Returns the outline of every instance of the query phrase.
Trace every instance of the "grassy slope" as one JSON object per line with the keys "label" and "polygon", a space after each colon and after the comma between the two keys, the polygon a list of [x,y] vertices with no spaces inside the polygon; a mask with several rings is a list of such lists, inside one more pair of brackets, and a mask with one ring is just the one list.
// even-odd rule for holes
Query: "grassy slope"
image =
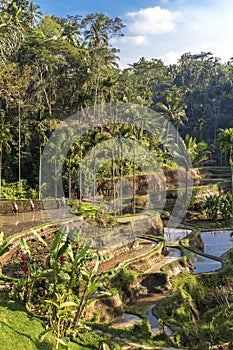
{"label": "grassy slope", "polygon": [[[18,303],[14,302],[4,302],[6,301],[0,303],[0,350],[37,350],[35,349],[43,350],[53,350],[55,347],[55,339],[50,333],[43,342],[39,342],[39,337],[40,333],[44,330],[43,326],[41,322],[38,318],[33,316],[28,313],[23,306]],[[72,343],[69,349],[73,350],[96,349],[96,347],[88,346],[84,346]]]}

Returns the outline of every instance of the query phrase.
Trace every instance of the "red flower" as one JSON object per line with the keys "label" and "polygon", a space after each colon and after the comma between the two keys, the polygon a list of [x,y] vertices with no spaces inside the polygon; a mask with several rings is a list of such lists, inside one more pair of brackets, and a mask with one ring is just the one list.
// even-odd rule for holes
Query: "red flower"
{"label": "red flower", "polygon": [[60,259],[60,263],[63,264],[64,264],[65,260],[65,256],[61,256]]}
{"label": "red flower", "polygon": [[21,256],[22,261],[23,260],[26,260],[27,258],[27,256],[24,252]]}
{"label": "red flower", "polygon": [[23,261],[22,269],[25,275],[26,275],[28,271],[27,260],[27,256],[24,252],[21,256],[21,258]]}

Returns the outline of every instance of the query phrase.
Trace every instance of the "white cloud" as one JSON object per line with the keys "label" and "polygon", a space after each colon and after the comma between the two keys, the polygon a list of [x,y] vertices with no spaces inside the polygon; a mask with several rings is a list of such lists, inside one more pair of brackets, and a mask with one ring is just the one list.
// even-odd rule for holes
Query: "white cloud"
{"label": "white cloud", "polygon": [[155,35],[169,32],[174,31],[176,19],[179,17],[179,12],[172,12],[167,9],[163,9],[158,6],[155,7],[142,9],[137,12],[127,12],[128,22],[127,27],[129,32],[139,35]]}
{"label": "white cloud", "polygon": [[163,54],[161,57],[159,57],[164,63],[168,65],[171,64],[176,64],[178,60],[179,60],[181,56],[184,52],[180,52],[171,51],[167,52],[164,56]]}
{"label": "white cloud", "polygon": [[124,44],[126,44],[134,46],[143,45],[147,45],[149,42],[148,38],[146,36],[138,35],[136,36],[125,36],[120,38],[120,41]]}
{"label": "white cloud", "polygon": [[171,1],[166,5],[167,9],[163,9],[159,7],[141,9],[137,12],[131,12],[126,14],[124,22],[126,23],[126,32],[124,37],[117,41],[116,46],[120,48],[120,55],[121,59],[120,66],[124,68],[129,64],[138,61],[142,56],[149,60],[153,58],[161,58],[165,64],[169,64],[176,63],[182,54],[186,53],[197,54],[201,52],[212,52],[214,56],[222,59],[222,62],[227,62],[233,55],[232,37],[233,27],[232,15],[233,9],[233,0],[225,0],[223,5],[222,0],[202,0],[195,2],[191,0],[177,0],[172,3]]}

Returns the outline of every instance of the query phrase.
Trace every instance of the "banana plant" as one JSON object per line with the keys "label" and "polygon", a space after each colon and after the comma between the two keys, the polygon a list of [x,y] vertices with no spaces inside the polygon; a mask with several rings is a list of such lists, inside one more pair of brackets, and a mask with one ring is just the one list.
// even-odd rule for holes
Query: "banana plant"
{"label": "banana plant", "polygon": [[[67,296],[66,293],[60,294],[56,292],[54,300],[49,299],[45,300],[46,303],[51,305],[53,310],[56,309],[56,317],[52,317],[50,321],[51,327],[48,328],[41,334],[40,339],[43,340],[47,333],[52,332],[56,334],[56,350],[64,350],[68,349],[70,341],[69,337],[64,336],[64,328],[67,332],[70,329],[69,325],[76,309],[78,305],[72,301],[66,301]],[[51,315],[53,315],[53,311],[52,313]]]}
{"label": "banana plant", "polygon": [[[40,272],[40,274],[35,274],[35,278],[30,285],[30,294],[32,290],[37,276],[38,279],[45,278],[49,287],[49,293],[45,302],[47,304],[46,313],[49,317],[49,327],[43,332],[42,337],[51,331],[56,335],[56,350],[68,349],[69,343],[69,338],[71,334],[74,336],[82,330],[87,330],[84,317],[84,312],[88,305],[95,300],[102,297],[112,295],[107,289],[100,288],[104,280],[109,273],[102,273],[98,274],[98,268],[100,260],[106,257],[100,257],[92,249],[92,240],[90,239],[83,243],[80,241],[80,232],[77,228],[69,232],[67,226],[61,226],[55,237],[51,248],[44,239],[35,231],[33,231],[35,236],[47,249],[50,256],[50,267],[46,270]],[[30,250],[25,241],[21,241],[26,256],[30,257]],[[28,289],[30,284],[27,284]]]}
{"label": "banana plant", "polygon": [[0,231],[0,256],[1,256],[8,251],[9,251],[9,248],[11,244],[8,244],[10,243],[6,240],[4,240],[4,232]]}

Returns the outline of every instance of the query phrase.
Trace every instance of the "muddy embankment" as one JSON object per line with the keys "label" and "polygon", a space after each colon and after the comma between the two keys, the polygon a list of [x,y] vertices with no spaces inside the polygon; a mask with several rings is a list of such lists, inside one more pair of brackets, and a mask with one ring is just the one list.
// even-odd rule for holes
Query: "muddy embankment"
{"label": "muddy embankment", "polygon": [[[137,299],[151,293],[165,293],[171,289],[171,277],[186,272],[190,272],[194,268],[190,265],[185,257],[179,259],[163,266],[164,257],[163,252],[164,243],[160,242],[151,252],[143,256],[129,260],[118,265],[119,271],[111,280],[111,284],[115,285],[115,282],[118,286],[123,277],[124,271],[131,271],[136,272],[135,277],[131,283],[127,283],[123,282],[121,286],[122,293],[121,294],[121,298],[117,295],[106,300],[96,301],[94,305],[91,306],[91,310],[95,309],[98,310],[100,319],[109,322],[113,322],[115,317],[120,316],[123,310],[123,305],[132,303]],[[158,272],[152,273],[146,272],[156,264],[158,267]],[[125,247],[125,253],[130,252],[130,247]],[[101,307],[103,302],[103,314]]]}
{"label": "muddy embankment", "polygon": [[[132,213],[133,209],[133,200],[132,195],[134,186],[135,192],[135,196],[134,200],[136,209],[136,212],[140,212],[144,207],[151,208],[160,207],[161,203],[167,202],[167,204],[174,204],[177,194],[176,192],[171,194],[167,192],[170,189],[185,188],[186,182],[186,176],[185,169],[179,167],[179,172],[175,169],[165,169],[152,174],[140,174],[133,178],[133,176],[126,176],[121,179],[116,176],[113,187],[113,179],[101,179],[97,181],[97,193],[107,201],[113,199],[113,189],[115,189],[115,197],[119,197],[121,192],[123,195],[123,205],[126,199],[127,205],[123,206],[122,214]],[[198,173],[193,170],[191,170],[188,175],[188,184],[198,184],[200,180]],[[132,198],[128,204],[127,200],[128,198]]]}

